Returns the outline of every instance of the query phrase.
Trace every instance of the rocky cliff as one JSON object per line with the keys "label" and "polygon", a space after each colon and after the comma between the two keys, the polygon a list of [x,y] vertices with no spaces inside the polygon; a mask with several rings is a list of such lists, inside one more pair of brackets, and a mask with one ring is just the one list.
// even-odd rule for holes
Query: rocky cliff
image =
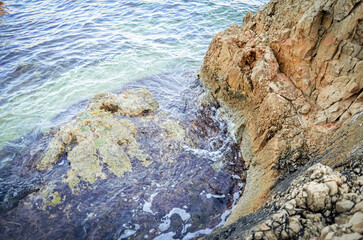
{"label": "rocky cliff", "polygon": [[[263,237],[272,238],[305,238],[322,236],[321,228],[335,224],[347,224],[351,218],[339,222],[336,218],[344,214],[351,216],[358,211],[361,215],[355,217],[362,224],[362,209],[349,213],[337,209],[336,201],[346,199],[344,193],[353,193],[359,197],[348,211],[362,201],[362,186],[358,179],[362,179],[362,143],[363,59],[363,7],[360,0],[306,0],[302,1],[290,0],[272,0],[256,14],[247,13],[241,27],[234,25],[214,37],[206,54],[200,75],[203,82],[224,109],[224,116],[232,122],[230,129],[239,141],[242,154],[248,168],[246,188],[243,195],[229,219],[228,224],[233,224],[226,230],[222,230],[215,236],[228,238],[237,230],[237,235],[259,239]],[[313,187],[319,194],[301,186],[297,191],[304,195],[305,203],[291,207],[300,209],[299,215],[304,221],[296,220],[300,227],[283,235],[275,233],[270,236],[262,234],[255,236],[256,231],[246,225],[246,219],[252,219],[255,223],[267,220],[268,213],[240,218],[258,210],[270,200],[281,192],[290,200],[296,197],[285,193],[291,184],[292,179],[302,175],[310,176],[306,167],[318,162],[326,165],[319,166],[324,169],[324,176],[328,170],[336,175],[342,170],[348,177],[349,186],[356,186],[357,190],[338,190],[335,201],[321,197],[320,191],[331,197],[335,195],[324,180],[314,182],[313,178],[299,181],[311,181]],[[302,231],[312,225],[307,225],[307,216],[301,216],[301,212],[319,215],[320,228],[315,231]],[[284,211],[286,222],[293,222],[292,216],[297,213]],[[353,233],[360,238],[361,231],[343,232],[347,234]],[[344,181],[333,180],[340,186]],[[270,225],[265,231],[277,228]],[[272,212],[276,213],[282,207],[278,207]],[[316,164],[313,169],[319,168]]]}

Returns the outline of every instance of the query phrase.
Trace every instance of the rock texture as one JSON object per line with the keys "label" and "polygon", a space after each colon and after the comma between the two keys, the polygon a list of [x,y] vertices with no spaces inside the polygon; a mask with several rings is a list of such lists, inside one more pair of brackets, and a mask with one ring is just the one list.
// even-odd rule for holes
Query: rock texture
{"label": "rock texture", "polygon": [[[353,173],[345,176],[319,163],[312,166],[292,182],[290,187],[285,191],[277,194],[259,211],[263,211],[267,214],[264,219],[248,230],[230,231],[226,230],[219,233],[211,239],[222,239],[226,238],[237,239],[313,239],[317,237],[321,239],[362,239],[363,209],[363,197],[362,193],[363,187],[363,176]],[[235,229],[239,224],[234,224]],[[272,213],[266,213],[269,209]]]}
{"label": "rock texture", "polygon": [[75,120],[62,127],[56,134],[50,143],[47,151],[36,167],[40,170],[44,170],[52,168],[64,154],[66,154],[71,167],[67,174],[67,179],[69,186],[73,191],[78,188],[79,181],[85,181],[93,184],[98,178],[105,179],[106,175],[102,170],[102,164],[105,164],[112,173],[119,177],[123,177],[124,173],[132,169],[131,163],[129,158],[125,151],[132,157],[137,157],[146,168],[150,163],[151,157],[140,150],[139,145],[136,139],[136,125],[130,120],[121,116],[139,116],[157,109],[158,111],[159,105],[152,94],[144,89],[132,89],[119,94],[106,93],[98,94],[88,103],[86,111],[79,114]]}
{"label": "rock texture", "polygon": [[265,201],[263,197],[267,195],[275,181],[283,172],[292,172],[309,161],[313,153],[325,144],[331,135],[350,117],[362,110],[363,64],[362,38],[363,20],[363,7],[360,1],[331,0],[327,1],[294,1],[290,0],[276,1],[272,0],[255,15],[247,13],[242,28],[235,25],[216,35],[209,46],[201,72],[203,82],[226,108],[226,114],[235,124],[233,131],[241,140],[241,149],[249,171],[243,203],[237,210],[239,216],[256,211]]}
{"label": "rock texture", "polygon": [[[200,75],[203,82],[224,108],[225,117],[232,120],[233,124],[230,129],[239,140],[242,154],[248,168],[247,181],[244,194],[229,219],[228,224],[233,223],[242,216],[255,212],[269,199],[269,195],[276,184],[276,180],[286,177],[311,161],[321,161],[333,167],[338,167],[346,160],[344,154],[362,147],[362,124],[357,122],[362,111],[363,91],[363,6],[360,0],[321,0],[317,1],[273,0],[261,8],[257,14],[246,13],[242,27],[234,25],[214,37],[206,54]],[[325,196],[327,199],[330,187],[313,182],[308,188],[313,192],[317,189],[322,193],[314,196],[306,204],[312,207],[311,211],[321,211],[326,205]],[[356,128],[350,131],[348,137],[338,134],[341,128],[349,129],[348,122]],[[294,220],[296,233],[300,227],[299,222]],[[338,142],[330,141],[333,135]],[[362,154],[356,160],[362,162]],[[343,152],[333,150],[335,146]]]}

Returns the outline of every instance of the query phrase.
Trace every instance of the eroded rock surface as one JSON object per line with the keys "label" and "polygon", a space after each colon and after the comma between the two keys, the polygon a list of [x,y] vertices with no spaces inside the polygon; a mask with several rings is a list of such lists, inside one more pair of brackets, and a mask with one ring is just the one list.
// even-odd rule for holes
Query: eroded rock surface
{"label": "eroded rock surface", "polygon": [[[300,1],[290,0],[272,0],[261,8],[257,14],[247,13],[241,27],[234,25],[214,37],[206,54],[201,71],[202,81],[225,109],[226,118],[231,119],[234,125],[231,129],[239,140],[242,154],[248,168],[246,188],[243,196],[229,220],[231,224],[241,216],[257,211],[268,199],[268,195],[279,177],[288,175],[311,161],[318,152],[325,151],[330,137],[350,119],[362,112],[363,64],[362,46],[363,42],[363,6],[360,0],[349,1],[343,0]],[[362,147],[361,138],[353,137],[356,141],[347,148]],[[325,203],[312,199],[317,211]],[[332,156],[339,159],[335,164],[343,160],[336,151]],[[358,125],[355,135],[362,131],[362,126]],[[326,162],[334,162],[334,158],[324,158]]]}

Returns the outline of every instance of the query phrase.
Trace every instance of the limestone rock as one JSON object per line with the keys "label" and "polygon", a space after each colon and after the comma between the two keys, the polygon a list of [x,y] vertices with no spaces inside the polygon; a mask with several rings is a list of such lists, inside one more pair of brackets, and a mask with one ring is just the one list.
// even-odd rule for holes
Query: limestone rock
{"label": "limestone rock", "polygon": [[320,184],[313,182],[312,182],[308,185],[306,190],[308,194],[307,203],[311,210],[316,212],[324,210],[327,205],[330,201],[329,194],[329,189],[325,184],[321,183]]}
{"label": "limestone rock", "polygon": [[[354,171],[349,172],[349,175],[343,176],[338,172],[327,166],[318,163],[309,168],[292,181],[290,186],[285,192],[276,192],[271,200],[259,210],[258,216],[265,212],[264,218],[254,225],[242,231],[244,225],[239,223],[230,225],[215,238],[229,236],[228,239],[232,239],[236,236],[248,239],[252,237],[264,239],[361,239],[362,235],[363,214],[362,211],[352,209],[355,201],[357,201],[357,207],[362,201],[356,193],[352,193],[352,190],[360,186],[359,177]],[[346,185],[347,187],[346,191],[334,192],[324,183],[332,183],[333,178],[337,186]],[[240,219],[252,217],[253,213]],[[298,204],[299,200],[305,204]],[[332,200],[333,198],[340,199],[335,201]],[[274,214],[267,214],[272,211]]]}

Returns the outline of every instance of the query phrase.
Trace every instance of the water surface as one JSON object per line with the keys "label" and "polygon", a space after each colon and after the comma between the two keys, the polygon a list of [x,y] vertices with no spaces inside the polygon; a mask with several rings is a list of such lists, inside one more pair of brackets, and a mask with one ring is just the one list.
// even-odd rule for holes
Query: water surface
{"label": "water surface", "polygon": [[241,24],[246,11],[255,11],[267,0],[199,1],[189,1],[145,0],[127,1],[103,0],[99,1],[87,0],[83,1],[23,0],[3,1],[4,5],[0,5],[2,17],[0,24],[0,149],[7,140],[16,139],[37,128],[44,132],[55,124],[50,120],[71,105],[91,97],[100,92],[120,89],[125,83],[155,74],[180,70],[197,70],[201,66],[203,57],[212,38],[215,34],[234,23]]}

